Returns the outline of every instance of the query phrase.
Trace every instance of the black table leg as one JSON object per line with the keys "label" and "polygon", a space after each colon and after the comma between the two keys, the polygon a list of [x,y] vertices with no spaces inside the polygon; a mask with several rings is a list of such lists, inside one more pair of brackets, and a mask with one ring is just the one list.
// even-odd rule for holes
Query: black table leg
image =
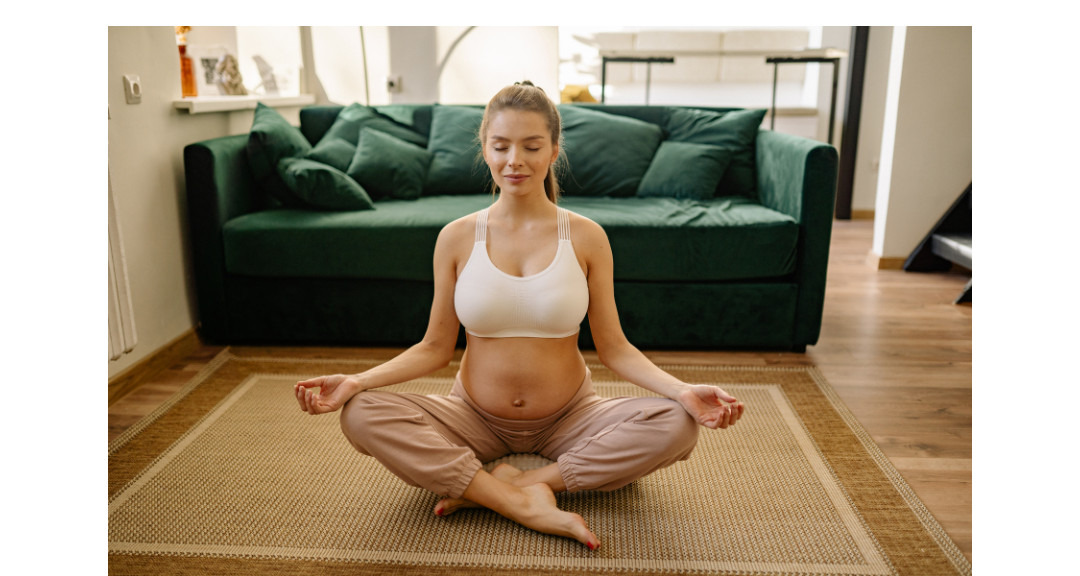
{"label": "black table leg", "polygon": [[839,59],[834,59],[832,62],[833,66],[832,89],[829,122],[827,143],[832,145],[833,141],[834,123],[836,107],[838,84],[838,77]]}
{"label": "black table leg", "polygon": [[778,62],[774,62],[774,74],[772,92],[772,100],[770,116],[770,130],[774,130],[775,125],[776,103],[776,99],[778,75]]}
{"label": "black table leg", "polygon": [[602,67],[601,90],[601,103],[605,103],[605,94],[606,78],[606,74],[607,58],[603,56],[602,61]]}

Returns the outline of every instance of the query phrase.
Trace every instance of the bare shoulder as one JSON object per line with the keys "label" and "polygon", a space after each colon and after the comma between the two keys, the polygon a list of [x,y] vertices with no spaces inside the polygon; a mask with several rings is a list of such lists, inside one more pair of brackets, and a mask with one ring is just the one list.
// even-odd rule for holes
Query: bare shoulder
{"label": "bare shoulder", "polygon": [[457,270],[463,262],[467,260],[471,252],[475,236],[475,225],[478,213],[474,213],[462,217],[448,223],[441,229],[437,238],[435,249],[435,256],[436,266],[439,266],[441,262]]}
{"label": "bare shoulder", "polygon": [[474,236],[476,221],[479,213],[473,213],[459,218],[445,225],[439,234],[438,243],[447,243],[451,245],[457,245],[461,243],[463,239],[468,238],[470,242]]}
{"label": "bare shoulder", "polygon": [[594,221],[584,216],[569,211],[570,232],[575,251],[586,273],[586,277],[591,277],[591,272],[598,265],[601,269],[610,268],[612,259],[610,244],[606,233],[602,227]]}
{"label": "bare shoulder", "polygon": [[591,251],[595,249],[608,246],[608,241],[606,233],[602,227],[594,221],[582,215],[567,211],[569,215],[571,237],[574,242]]}

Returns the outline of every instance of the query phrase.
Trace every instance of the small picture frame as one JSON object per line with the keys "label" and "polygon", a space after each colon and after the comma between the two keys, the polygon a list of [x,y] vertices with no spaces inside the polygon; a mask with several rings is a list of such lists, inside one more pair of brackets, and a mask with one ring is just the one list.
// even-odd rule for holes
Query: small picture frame
{"label": "small picture frame", "polygon": [[197,92],[201,96],[214,96],[221,95],[215,68],[220,58],[231,51],[227,45],[215,44],[217,45],[187,45],[187,53],[193,60],[195,71]]}

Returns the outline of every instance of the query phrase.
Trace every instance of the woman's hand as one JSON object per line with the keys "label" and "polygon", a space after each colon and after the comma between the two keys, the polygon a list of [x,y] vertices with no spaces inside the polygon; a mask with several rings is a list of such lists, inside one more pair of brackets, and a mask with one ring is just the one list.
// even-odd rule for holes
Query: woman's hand
{"label": "woman's hand", "polygon": [[313,415],[327,413],[335,411],[342,407],[351,397],[363,390],[356,376],[337,374],[327,376],[322,376],[299,382],[294,387],[295,394],[302,410]]}
{"label": "woman's hand", "polygon": [[691,416],[701,425],[713,429],[719,428],[724,429],[736,423],[744,413],[745,408],[744,404],[718,387],[706,385],[687,385],[685,389],[680,392],[676,399]]}

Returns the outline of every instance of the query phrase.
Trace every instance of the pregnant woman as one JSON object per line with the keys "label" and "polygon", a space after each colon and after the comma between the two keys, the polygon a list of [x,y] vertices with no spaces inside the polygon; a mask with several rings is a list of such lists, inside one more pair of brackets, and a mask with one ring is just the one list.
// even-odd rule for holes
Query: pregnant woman
{"label": "pregnant woman", "polygon": [[[734,425],[744,413],[744,404],[716,386],[686,384],[658,368],[624,337],[614,301],[612,252],[605,232],[597,223],[559,207],[556,167],[561,145],[561,119],[555,104],[529,81],[504,88],[487,105],[479,132],[483,158],[491,172],[498,198],[490,207],[450,223],[439,234],[434,253],[435,293],[428,327],[423,340],[388,362],[360,374],[324,376],[296,383],[295,393],[301,409],[313,415],[341,410],[342,432],[359,452],[373,457],[403,481],[442,495],[433,512],[443,517],[461,508],[483,506],[536,531],[573,538],[595,551],[601,542],[579,515],[559,510],[554,493],[615,489],[688,457],[697,443],[698,425],[716,429]],[[579,326],[587,313],[599,361],[623,378],[663,398],[602,398],[594,393],[590,373],[577,345]],[[467,344],[452,392],[447,396],[385,392],[377,388],[420,378],[448,365],[453,357],[460,323],[467,329]],[[555,461],[546,467],[522,472],[504,463],[487,474],[481,464],[512,453],[535,453]]]}

